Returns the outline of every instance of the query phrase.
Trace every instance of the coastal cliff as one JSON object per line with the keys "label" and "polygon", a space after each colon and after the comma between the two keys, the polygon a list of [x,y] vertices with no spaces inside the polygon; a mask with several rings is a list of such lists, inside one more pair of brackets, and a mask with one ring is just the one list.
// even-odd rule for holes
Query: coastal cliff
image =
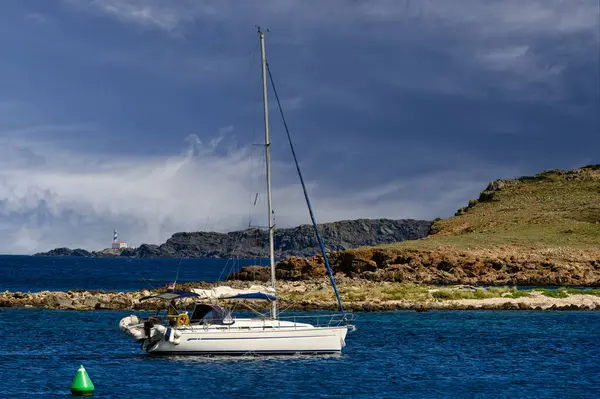
{"label": "coastal cliff", "polygon": [[[421,311],[432,309],[471,309],[600,310],[600,284],[600,164],[568,171],[554,170],[510,180],[498,180],[490,183],[480,195],[447,219],[438,219],[433,222],[397,221],[397,232],[392,229],[394,220],[338,222],[322,228],[329,245],[329,257],[342,299],[349,310],[377,310],[410,309]],[[304,257],[290,256],[277,263],[278,293],[282,307],[292,309],[334,309],[336,305],[321,256]],[[68,309],[155,309],[161,305],[156,301],[139,302],[149,291],[121,293],[81,291],[26,293],[0,292],[0,306],[28,306]],[[220,256],[219,249],[210,253],[210,248],[233,248],[230,240],[243,243],[247,254],[253,253],[256,238],[250,230],[228,234],[206,233],[177,233],[162,246],[143,246],[125,251],[120,255],[139,256]],[[279,230],[279,256],[307,253],[305,248],[317,249],[309,226],[301,226],[295,229]],[[240,288],[269,280],[269,269],[261,266],[248,266],[228,276],[229,285]],[[340,250],[348,245],[362,245],[368,240],[407,240],[402,242]],[[56,255],[77,255],[85,252],[60,248],[50,252]],[[199,282],[183,284],[177,288],[211,287],[216,284]],[[559,288],[516,289],[516,286],[554,286]],[[411,234],[420,238],[430,232],[426,238],[410,240]],[[369,237],[374,231],[379,238]]]}
{"label": "coastal cliff", "polygon": [[[434,221],[429,237],[420,240],[331,252],[329,258],[334,274],[373,281],[407,282],[436,285],[463,284],[479,285],[576,286],[599,287],[600,280],[600,164],[568,171],[554,170],[510,180],[498,180],[490,183],[480,195],[458,210],[455,216]],[[277,263],[277,278],[284,280],[301,280],[325,276],[325,267],[321,255],[308,258],[288,258]],[[233,280],[268,280],[270,271],[263,267],[249,266],[228,277]]]}
{"label": "coastal cliff", "polygon": [[[497,180],[488,184],[478,197],[459,209],[453,217],[436,220],[432,223],[421,221],[360,220],[321,225],[328,247],[331,266],[337,278],[349,278],[363,281],[444,285],[460,284],[490,286],[549,286],[600,287],[600,168],[599,164],[571,170],[553,170],[509,180]],[[256,247],[257,236],[259,244],[266,243],[266,237],[250,230],[226,234],[210,233],[177,233],[161,246],[144,245],[120,255],[144,257],[158,256],[207,257],[231,256],[248,257],[264,256],[265,248]],[[301,226],[294,229],[280,229],[276,241],[278,249],[277,257],[285,258],[277,263],[277,279],[291,281],[310,280],[326,276],[322,256],[301,257],[319,252],[310,226]],[[269,281],[269,269],[261,266],[248,266],[228,276],[229,281]],[[234,243],[241,244],[242,250],[236,253]],[[360,248],[344,249],[353,246]]]}
{"label": "coastal cliff", "polygon": [[[267,257],[268,239],[267,232],[259,229],[248,229],[227,233],[205,232],[186,232],[176,233],[162,245],[143,244],[135,249],[130,248],[117,250],[107,249],[103,251],[93,252],[80,249],[59,248],[46,252],[34,254],[37,256],[89,256],[100,257],[123,256],[140,258],[157,257],[190,258],[226,258],[230,257],[249,258],[258,258]],[[328,251],[342,250],[370,245],[375,245],[421,239],[428,236],[432,222],[421,220],[357,219],[323,224],[319,225]],[[275,241],[276,257],[281,258],[292,256],[312,256],[320,251],[312,226],[302,225],[297,227],[275,230]]]}

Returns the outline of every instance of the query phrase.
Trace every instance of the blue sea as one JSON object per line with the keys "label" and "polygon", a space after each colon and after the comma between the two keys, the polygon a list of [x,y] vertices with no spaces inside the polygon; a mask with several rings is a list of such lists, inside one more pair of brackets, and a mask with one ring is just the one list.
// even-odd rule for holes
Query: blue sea
{"label": "blue sea", "polygon": [[[250,357],[153,357],[141,352],[138,345],[118,332],[118,322],[128,311],[72,311],[37,309],[0,308],[0,398],[65,398],[70,396],[69,387],[79,365],[84,365],[96,387],[95,398],[357,398],[600,398],[600,312],[506,311],[432,311],[421,313],[410,311],[359,313],[356,318],[357,331],[349,333],[344,354],[333,356]],[[170,281],[178,266],[178,260],[138,260],[127,263],[122,260],[56,258],[0,257],[0,288],[17,287],[22,290],[66,289],[62,277],[67,275],[72,288],[135,289],[140,287],[139,275],[147,277],[155,271],[157,281]],[[201,275],[218,277],[226,261],[189,260],[182,264],[180,276],[184,275],[184,263],[197,267],[196,271],[185,271],[187,278],[194,280]],[[19,269],[6,280],[6,272],[13,268]],[[27,277],[22,283],[17,276]],[[60,271],[63,265],[69,273]]]}
{"label": "blue sea", "polygon": [[176,280],[181,283],[197,281],[222,281],[230,273],[248,265],[267,265],[268,259],[199,259],[131,258],[49,257],[17,256],[0,255],[0,292],[5,291],[37,292],[45,290],[56,291],[65,291],[75,289],[129,291],[155,287],[164,287],[166,283]]}

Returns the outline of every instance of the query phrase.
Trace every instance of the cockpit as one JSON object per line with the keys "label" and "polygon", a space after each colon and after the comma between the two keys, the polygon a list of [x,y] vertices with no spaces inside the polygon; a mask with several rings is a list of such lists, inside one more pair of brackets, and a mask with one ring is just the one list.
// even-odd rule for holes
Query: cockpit
{"label": "cockpit", "polygon": [[[187,311],[180,311],[175,306],[175,300],[185,298],[193,298],[199,296],[192,292],[173,290],[155,295],[148,296],[140,299],[140,301],[157,298],[168,301],[166,317],[166,321],[168,325],[173,326],[196,325],[200,324],[207,325],[232,325],[235,321],[231,314],[230,310],[224,309],[219,306],[202,303],[196,303],[190,318]],[[153,318],[160,320],[159,314],[160,310]]]}

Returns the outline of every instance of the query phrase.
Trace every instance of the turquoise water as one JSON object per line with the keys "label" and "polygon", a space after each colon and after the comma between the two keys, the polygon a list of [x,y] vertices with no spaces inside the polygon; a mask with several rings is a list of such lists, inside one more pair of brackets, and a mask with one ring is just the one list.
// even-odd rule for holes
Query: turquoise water
{"label": "turquoise water", "polygon": [[0,309],[0,398],[64,398],[69,396],[69,385],[79,365],[85,366],[96,387],[95,398],[314,398],[397,398],[600,398],[600,312],[479,311],[435,311],[420,313],[407,311],[358,314],[358,331],[349,334],[344,354],[335,356],[207,358],[155,357],[142,353],[137,345],[120,334],[116,323],[129,312],[113,311],[65,311],[34,309]]}

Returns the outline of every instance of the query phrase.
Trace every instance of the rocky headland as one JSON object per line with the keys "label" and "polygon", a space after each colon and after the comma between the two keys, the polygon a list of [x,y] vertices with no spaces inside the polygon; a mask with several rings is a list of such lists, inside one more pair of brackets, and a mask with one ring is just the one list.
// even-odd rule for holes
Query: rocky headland
{"label": "rocky headland", "polygon": [[[515,179],[494,181],[452,217],[429,222],[417,221],[353,221],[321,226],[328,246],[331,265],[347,308],[355,310],[430,309],[600,309],[600,169],[600,164],[571,170],[554,170]],[[277,263],[278,292],[282,307],[292,309],[334,309],[336,305],[326,275],[322,256],[302,257],[318,251],[310,226],[301,226],[295,229],[280,230],[277,242],[282,260]],[[137,255],[132,252],[126,256],[155,256],[216,257],[231,253],[233,242],[243,243],[244,250],[238,256],[254,257],[258,249],[255,242],[266,242],[262,232],[247,230],[223,235],[212,233],[178,233],[161,246],[145,246]],[[109,293],[72,291],[67,293],[0,293],[0,306],[37,306],[82,309],[147,309],[159,307],[159,302],[138,302],[143,293]],[[269,281],[269,269],[261,266],[248,266],[228,276],[228,284],[239,287]],[[204,282],[193,286],[211,286]]]}
{"label": "rocky headland", "polygon": [[126,256],[127,251],[133,251],[133,248],[117,249],[107,248],[101,251],[89,251],[80,248],[72,249],[65,247],[59,247],[51,250],[47,252],[39,253],[34,254],[34,256],[47,256],[51,257],[56,256],[67,256],[90,257],[104,257],[102,258],[111,257]]}
{"label": "rocky headland", "polygon": [[[425,239],[331,252],[329,258],[334,274],[378,282],[410,282],[418,284],[446,285],[457,284],[496,286],[573,286],[600,287],[600,164],[568,171],[556,170],[510,180],[498,180],[490,183],[480,195],[458,210],[454,217],[434,220],[430,234]],[[299,280],[325,276],[325,267],[321,255],[308,258],[290,257],[277,263],[277,278],[285,280]],[[254,280],[267,281],[269,269],[250,265],[229,277],[234,280]]]}
{"label": "rocky headland", "polygon": [[[122,256],[139,258],[158,257],[187,258],[261,258],[267,256],[268,237],[266,231],[259,229],[248,229],[227,233],[205,232],[177,232],[162,245],[143,244],[136,248],[114,249],[106,249],[102,251],[89,251],[81,249],[58,248],[50,251],[35,254],[35,256],[73,256],[106,257]],[[429,234],[432,222],[421,220],[358,219],[321,224],[319,226],[328,250],[342,250],[352,248],[421,239]],[[311,225],[302,225],[295,228],[275,229],[275,239],[276,257],[281,258],[292,256],[312,256],[320,251]]]}

